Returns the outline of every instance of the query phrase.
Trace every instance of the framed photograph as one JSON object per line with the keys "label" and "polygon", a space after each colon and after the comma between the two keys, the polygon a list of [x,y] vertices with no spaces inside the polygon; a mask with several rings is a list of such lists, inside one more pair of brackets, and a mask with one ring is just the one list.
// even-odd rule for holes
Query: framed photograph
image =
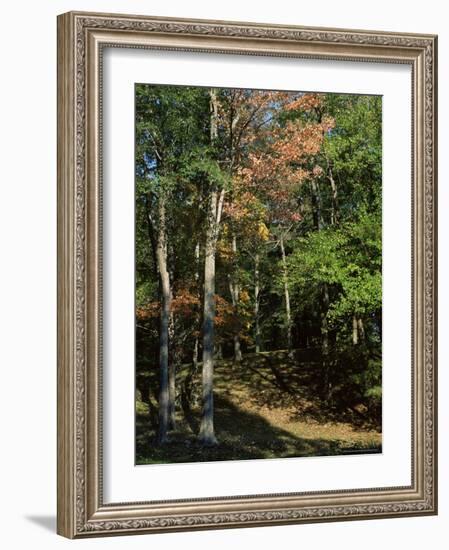
{"label": "framed photograph", "polygon": [[436,272],[437,36],[427,35],[72,12],[58,16],[58,533],[69,538],[142,533],[437,514],[436,361]]}

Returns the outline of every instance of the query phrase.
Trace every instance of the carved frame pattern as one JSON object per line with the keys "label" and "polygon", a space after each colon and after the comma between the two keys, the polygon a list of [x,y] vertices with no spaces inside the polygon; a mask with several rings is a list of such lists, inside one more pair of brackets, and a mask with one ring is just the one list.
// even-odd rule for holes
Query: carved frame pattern
{"label": "carved frame pattern", "polygon": [[[71,538],[99,535],[261,525],[432,514],[437,513],[436,363],[436,36],[219,22],[71,12],[58,17],[58,519],[58,533]],[[414,318],[413,351],[414,384],[412,389],[413,413],[412,485],[408,487],[383,488],[280,495],[258,495],[158,502],[102,504],[101,372],[101,52],[104,45],[116,47],[135,47],[262,55],[304,57],[412,64],[413,96],[413,258]]]}

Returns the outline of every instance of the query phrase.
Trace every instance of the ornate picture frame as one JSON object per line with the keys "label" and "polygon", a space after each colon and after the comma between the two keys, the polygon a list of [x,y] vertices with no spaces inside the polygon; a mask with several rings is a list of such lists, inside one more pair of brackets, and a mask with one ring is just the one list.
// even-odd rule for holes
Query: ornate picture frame
{"label": "ornate picture frame", "polygon": [[[57,529],[59,534],[71,538],[111,535],[255,526],[313,522],[428,515],[437,514],[437,226],[437,36],[430,35],[361,31],[123,15],[71,12],[58,16],[58,510]],[[201,499],[153,500],[150,493],[146,502],[105,503],[103,498],[102,389],[102,279],[102,55],[105,47],[149,49],[229,54],[405,64],[411,67],[412,81],[412,229],[412,318],[411,453],[411,485],[403,486],[240,496],[220,496]]]}

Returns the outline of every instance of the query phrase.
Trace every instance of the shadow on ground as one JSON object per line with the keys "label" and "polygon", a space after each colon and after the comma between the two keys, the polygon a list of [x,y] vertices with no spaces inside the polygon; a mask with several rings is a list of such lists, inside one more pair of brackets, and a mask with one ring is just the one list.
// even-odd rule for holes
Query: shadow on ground
{"label": "shadow on ground", "polygon": [[[316,356],[309,350],[296,350],[293,358],[284,350],[245,355],[241,363],[236,364],[231,360],[217,360],[214,373],[215,431],[220,444],[212,448],[204,448],[198,444],[196,436],[199,430],[200,414],[199,398],[193,406],[185,407],[181,397],[178,403],[177,423],[176,430],[170,433],[170,442],[163,446],[156,446],[158,376],[157,367],[148,365],[138,372],[137,383],[136,442],[136,464],[254,459],[347,454],[362,452],[381,452],[381,421],[367,414],[367,407],[358,409],[340,397],[337,401],[338,408],[320,398],[322,370]],[[177,386],[182,387],[190,367],[184,364],[177,372]],[[200,367],[193,379],[193,386],[198,392],[201,387]],[[337,385],[333,391],[340,391]]]}
{"label": "shadow on ground", "polygon": [[216,461],[223,460],[236,460],[347,454],[360,451],[360,446],[346,447],[341,440],[317,439],[302,438],[271,424],[260,415],[243,410],[220,393],[215,399],[215,430],[219,443],[216,447],[205,448],[197,443],[196,436],[184,421],[179,420],[176,432],[172,432],[168,443],[163,446],[156,446],[155,433],[149,427],[148,415],[143,413],[137,414],[136,446],[137,464]]}

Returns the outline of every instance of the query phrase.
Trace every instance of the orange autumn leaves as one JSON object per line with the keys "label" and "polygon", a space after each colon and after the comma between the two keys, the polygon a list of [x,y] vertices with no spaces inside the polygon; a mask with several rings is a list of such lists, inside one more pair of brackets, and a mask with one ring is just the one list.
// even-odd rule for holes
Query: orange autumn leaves
{"label": "orange autumn leaves", "polygon": [[297,206],[297,197],[300,186],[306,181],[321,175],[322,170],[316,161],[316,157],[322,148],[324,137],[334,126],[334,120],[329,117],[321,117],[320,110],[322,103],[322,97],[318,94],[303,94],[298,98],[286,103],[283,107],[286,112],[315,112],[316,122],[305,121],[300,117],[289,120],[282,126],[271,129],[271,133],[268,147],[260,150],[256,149],[249,153],[246,164],[238,171],[243,186],[263,196],[263,200],[271,217],[279,222],[294,222],[299,221],[300,217]]}
{"label": "orange autumn leaves", "polygon": [[[218,330],[218,341],[225,340],[237,330],[241,330],[243,325],[248,329],[250,322],[244,307],[237,310],[231,303],[221,296],[216,293],[215,298],[216,311],[215,324]],[[174,317],[189,320],[193,323],[194,319],[199,317],[201,304],[200,297],[194,293],[191,289],[184,287],[176,290],[171,301],[171,312]],[[158,319],[160,314],[160,305],[159,301],[152,301],[145,305],[136,309],[136,318],[138,322],[146,321],[152,319]],[[243,290],[240,294],[240,300],[243,307],[250,299],[247,291]]]}
{"label": "orange autumn leaves", "polygon": [[[197,294],[187,287],[183,287],[176,290],[171,300],[171,311],[174,315],[178,315],[184,317],[190,317],[195,314],[195,310],[199,309],[200,304],[200,300]],[[136,315],[138,320],[146,320],[152,318],[158,318],[160,313],[160,305],[159,301],[153,301],[144,306],[137,308]]]}
{"label": "orange autumn leaves", "polygon": [[[324,97],[320,94],[309,93],[298,95],[290,92],[242,90],[235,89],[221,99],[218,108],[219,125],[224,135],[229,136],[228,162],[231,175],[231,186],[225,197],[223,224],[217,250],[222,261],[232,264],[231,235],[237,231],[239,235],[239,245],[244,247],[245,243],[262,244],[270,239],[270,227],[274,224],[290,224],[300,221],[301,217],[298,207],[298,197],[301,185],[313,178],[321,177],[322,171],[317,158],[321,150],[325,136],[334,126],[333,119],[320,115]],[[201,307],[201,301],[194,283],[184,282],[182,288],[174,289],[171,305],[172,314],[187,319],[198,318]],[[237,317],[235,309],[226,299],[216,296],[216,325],[220,329],[231,327]],[[137,310],[138,319],[158,318],[159,314],[159,302],[152,302]],[[279,121],[280,114],[285,118]]]}

